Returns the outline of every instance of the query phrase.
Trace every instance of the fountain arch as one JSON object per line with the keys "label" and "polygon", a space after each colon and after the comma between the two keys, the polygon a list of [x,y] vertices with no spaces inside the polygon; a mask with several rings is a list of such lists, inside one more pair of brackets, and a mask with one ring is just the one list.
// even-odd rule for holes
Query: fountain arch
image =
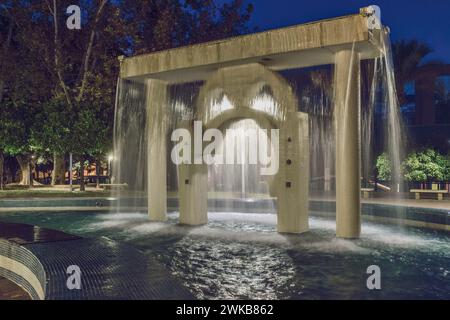
{"label": "fountain arch", "polygon": [[[200,92],[195,119],[202,122],[204,128],[219,128],[225,123],[239,119],[252,119],[264,127],[279,130],[279,169],[273,180],[272,190],[277,198],[278,232],[301,233],[308,230],[309,153],[308,122],[308,115],[298,111],[298,102],[296,97],[288,83],[278,75],[259,64],[250,64],[233,67],[221,68],[207,80]],[[180,222],[184,224],[195,225],[207,223],[207,179],[208,173],[206,164],[195,165],[181,165],[179,172],[179,188]],[[272,106],[266,107],[270,102],[257,100],[261,95],[261,90],[264,86],[272,89]],[[192,120],[183,127],[192,129]],[[223,107],[223,100],[227,96],[227,106]],[[222,99],[216,99],[219,91]]]}
{"label": "fountain arch", "polygon": [[[221,69],[260,64],[270,71],[277,71],[331,64],[335,64],[334,95],[334,119],[336,142],[336,233],[338,237],[349,238],[357,238],[360,234],[361,214],[360,191],[360,158],[361,154],[360,121],[360,60],[375,59],[386,54],[383,48],[383,38],[386,32],[380,20],[380,10],[376,5],[360,9],[356,14],[242,36],[127,58],[121,57],[120,78],[146,83],[148,123],[153,123],[148,129],[148,175],[149,214],[151,219],[161,221],[166,219],[167,196],[166,183],[166,134],[168,126],[165,111],[169,103],[167,85],[172,84],[206,81]],[[295,211],[299,201],[295,198],[298,193],[287,191],[286,201],[279,201],[279,212]],[[303,115],[297,113],[295,117],[287,117],[286,123],[289,131],[295,133],[294,123],[297,125]],[[197,207],[206,212],[206,201],[200,201],[201,205],[189,202],[185,212],[193,212]],[[192,179],[188,181],[197,185],[196,179],[204,176],[202,169],[192,166]],[[277,87],[267,86],[264,81],[251,89],[263,91],[272,90],[276,96]],[[186,222],[206,222],[201,219],[196,220],[188,215],[184,215]],[[215,93],[216,97],[226,96],[219,88]],[[286,150],[280,150],[281,155],[289,151],[289,144],[283,144]],[[293,227],[293,232],[302,232],[304,228]],[[297,171],[289,173],[294,179],[298,179]],[[279,231],[292,232],[287,228]],[[241,112],[249,111],[242,108]]]}

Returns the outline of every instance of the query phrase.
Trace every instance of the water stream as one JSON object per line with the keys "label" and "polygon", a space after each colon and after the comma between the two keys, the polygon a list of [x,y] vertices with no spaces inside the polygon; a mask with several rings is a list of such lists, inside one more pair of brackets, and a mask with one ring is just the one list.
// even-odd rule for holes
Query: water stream
{"label": "water stream", "polygon": [[[51,219],[37,214],[33,216],[34,223],[89,236],[101,235],[128,242],[161,261],[199,298],[217,299],[240,298],[250,299],[321,298],[347,299],[404,298],[449,298],[450,245],[448,236],[443,233],[364,222],[360,240],[349,241],[335,238],[335,220],[316,217],[310,217],[311,231],[305,234],[289,236],[276,234],[276,214],[234,213],[232,206],[226,213],[210,212],[208,225],[194,228],[178,225],[178,212],[170,213],[168,223],[149,222],[146,213],[137,213],[145,204],[147,185],[147,159],[146,148],[148,129],[159,126],[160,118],[147,123],[147,95],[149,88],[143,83],[121,80],[116,108],[114,177],[116,183],[129,183],[130,189],[115,196],[136,197],[135,206],[119,207],[113,214],[94,214],[72,213],[68,215],[52,214]],[[381,40],[383,55],[366,64],[364,69],[361,119],[363,186],[371,186],[375,157],[385,149],[392,161],[393,191],[401,184],[400,174],[404,137],[396,94],[394,72],[388,34],[383,32]],[[333,66],[322,66],[307,69],[283,71],[278,74],[290,84],[298,99],[298,110],[309,114],[311,191],[316,195],[330,196],[334,193],[335,136],[333,114]],[[269,198],[270,194],[265,178],[258,174],[258,167],[250,165],[225,165],[209,167],[208,189],[213,197],[227,197],[251,200],[256,197]],[[169,123],[167,142],[172,130],[195,118],[203,82],[169,85],[167,109],[165,116]],[[262,87],[246,100],[233,100],[220,91],[210,91],[211,112],[223,112],[240,103],[256,103],[259,109],[271,112],[278,116],[284,116],[275,103],[270,88]],[[367,267],[374,264],[379,265],[382,271],[383,290],[375,292],[366,289]],[[169,161],[167,174],[169,197],[177,197],[177,167]],[[227,124],[227,128],[242,130],[260,127],[256,121],[239,119]],[[12,220],[30,220],[29,216],[17,214],[10,216]],[[242,90],[242,85],[237,81],[232,91]],[[276,212],[274,205],[269,212]]]}

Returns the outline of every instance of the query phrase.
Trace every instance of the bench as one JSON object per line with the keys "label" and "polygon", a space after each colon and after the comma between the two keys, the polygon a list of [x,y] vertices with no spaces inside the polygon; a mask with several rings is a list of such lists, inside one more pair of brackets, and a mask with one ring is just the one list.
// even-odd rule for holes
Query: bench
{"label": "bench", "polygon": [[374,192],[375,189],[373,188],[361,188],[361,190],[363,193],[363,198],[368,199],[370,195],[370,192]]}
{"label": "bench", "polygon": [[438,190],[420,189],[411,189],[410,192],[415,194],[415,198],[416,200],[420,200],[420,195],[423,194],[437,194],[437,199],[439,200],[443,200],[443,195],[449,192],[446,190]]}
{"label": "bench", "polygon": [[128,184],[126,183],[122,183],[124,184],[100,184],[99,186],[105,190],[118,189],[122,189],[128,187]]}

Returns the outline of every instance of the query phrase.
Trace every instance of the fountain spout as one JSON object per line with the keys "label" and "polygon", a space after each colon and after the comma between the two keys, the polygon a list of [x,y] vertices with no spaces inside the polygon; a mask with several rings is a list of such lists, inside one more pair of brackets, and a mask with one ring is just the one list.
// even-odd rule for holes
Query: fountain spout
{"label": "fountain spout", "polygon": [[373,31],[374,30],[380,30],[382,29],[381,18],[381,10],[379,6],[375,5],[373,5],[363,8],[360,9],[360,14],[368,18],[367,22],[368,24],[368,29]]}

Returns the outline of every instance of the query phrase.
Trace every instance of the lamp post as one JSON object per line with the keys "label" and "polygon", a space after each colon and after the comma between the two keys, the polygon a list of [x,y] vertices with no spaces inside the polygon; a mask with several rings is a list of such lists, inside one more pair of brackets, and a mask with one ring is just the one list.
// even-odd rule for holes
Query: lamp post
{"label": "lamp post", "polygon": [[69,158],[69,178],[70,190],[72,193],[73,189],[72,187],[73,183],[73,155],[74,154],[70,153]]}

